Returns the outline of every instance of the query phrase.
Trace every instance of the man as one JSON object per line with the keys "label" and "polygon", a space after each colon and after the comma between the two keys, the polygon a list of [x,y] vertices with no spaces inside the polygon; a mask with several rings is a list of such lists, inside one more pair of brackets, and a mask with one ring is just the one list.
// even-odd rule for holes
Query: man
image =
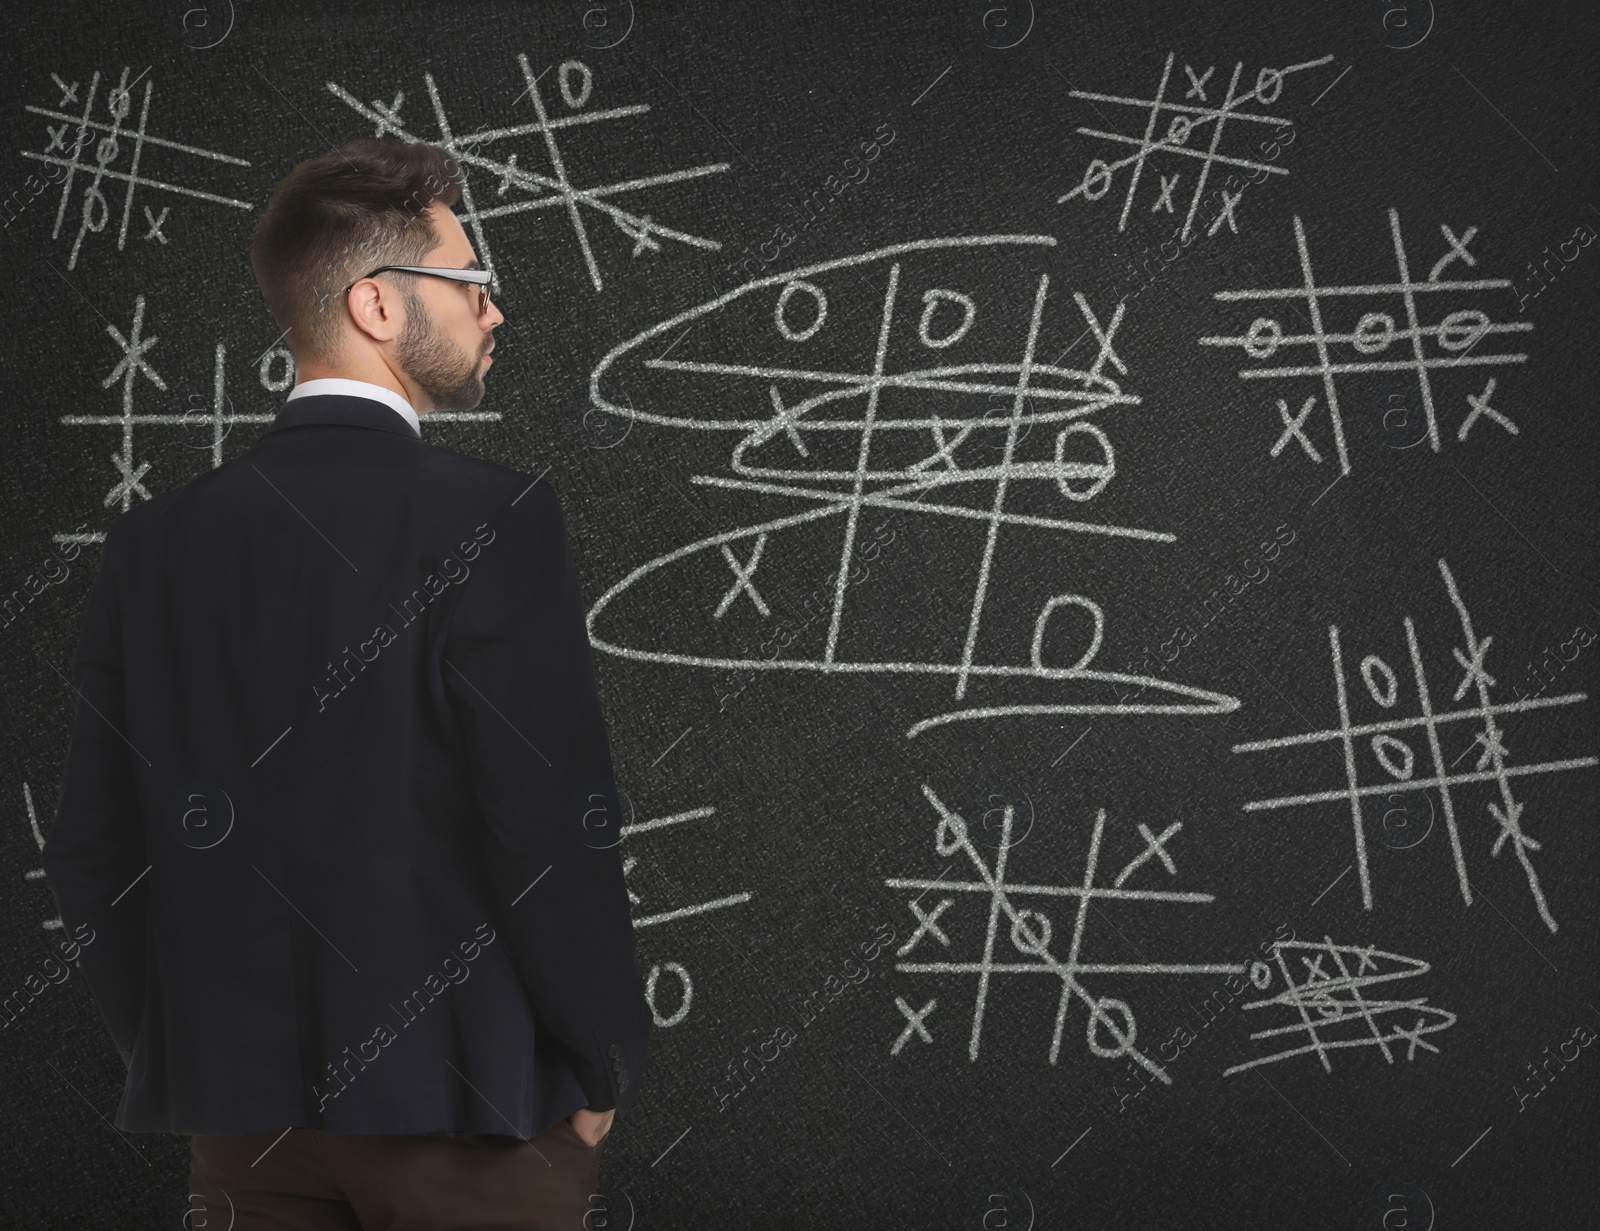
{"label": "man", "polygon": [[232,462],[129,511],[110,526],[71,675],[79,699],[45,866],[65,927],[89,938],[80,958],[92,995],[129,1070],[117,1127],[192,1134],[191,1188],[215,1227],[580,1227],[612,1118],[638,1097],[652,1017],[641,982],[618,844],[621,816],[579,591],[558,497],[545,480],[422,442],[420,415],[479,405],[501,314],[452,206],[459,199],[460,171],[442,149],[390,140],[362,140],[299,165],[278,185],[256,228],[251,262],[295,361],[299,383],[262,439]]}

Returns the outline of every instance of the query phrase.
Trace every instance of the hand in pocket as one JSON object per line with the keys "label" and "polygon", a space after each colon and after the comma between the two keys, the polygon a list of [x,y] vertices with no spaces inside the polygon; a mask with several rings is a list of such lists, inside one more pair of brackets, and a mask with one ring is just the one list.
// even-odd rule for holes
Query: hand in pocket
{"label": "hand in pocket", "polygon": [[614,1109],[601,1112],[596,1112],[586,1108],[581,1108],[574,1111],[567,1121],[574,1131],[585,1144],[591,1148],[597,1147],[608,1133],[615,1115]]}

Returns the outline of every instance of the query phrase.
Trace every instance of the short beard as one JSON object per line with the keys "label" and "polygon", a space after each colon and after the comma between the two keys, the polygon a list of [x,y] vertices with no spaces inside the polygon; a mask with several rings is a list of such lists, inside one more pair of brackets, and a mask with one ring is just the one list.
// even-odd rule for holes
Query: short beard
{"label": "short beard", "polygon": [[436,329],[420,297],[408,287],[401,292],[406,308],[406,320],[396,344],[395,357],[401,369],[431,401],[434,408],[446,410],[468,410],[477,407],[486,393],[479,362],[488,345],[469,359]]}

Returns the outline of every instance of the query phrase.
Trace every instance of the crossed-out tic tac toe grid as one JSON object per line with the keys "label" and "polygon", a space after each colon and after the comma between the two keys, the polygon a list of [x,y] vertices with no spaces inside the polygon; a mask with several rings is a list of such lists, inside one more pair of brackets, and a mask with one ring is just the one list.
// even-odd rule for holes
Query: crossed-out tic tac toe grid
{"label": "crossed-out tic tac toe grid", "polygon": [[[1413,279],[1397,210],[1388,211],[1398,282],[1317,285],[1302,219],[1294,216],[1294,229],[1303,281],[1299,286],[1218,291],[1213,297],[1220,301],[1285,301],[1303,308],[1310,332],[1289,334],[1275,317],[1257,317],[1243,335],[1215,335],[1199,338],[1201,346],[1239,346],[1250,359],[1270,360],[1284,347],[1313,348],[1315,362],[1239,370],[1240,379],[1320,377],[1342,478],[1351,469],[1337,377],[1363,373],[1415,373],[1425,421],[1423,434],[1402,449],[1426,440],[1434,453],[1442,449],[1432,374],[1436,370],[1526,362],[1526,353],[1471,353],[1480,341],[1495,335],[1533,330],[1531,321],[1495,322],[1480,308],[1457,309],[1431,324],[1422,323],[1418,297],[1502,290],[1513,285],[1507,278],[1456,280],[1441,276],[1455,261],[1472,268],[1478,261],[1468,246],[1479,228],[1470,225],[1458,236],[1447,223],[1439,225],[1446,247],[1423,280]],[[1324,458],[1305,428],[1317,402],[1311,394],[1293,414],[1284,398],[1276,402],[1283,430],[1269,451],[1275,459],[1293,442],[1312,463],[1320,464]],[[1511,417],[1492,405],[1497,379],[1491,376],[1480,393],[1467,395],[1469,411],[1456,428],[1457,441],[1464,442],[1480,419],[1490,421],[1514,437],[1521,431]],[[1327,317],[1341,311],[1341,305],[1355,297],[1383,300],[1405,317],[1406,325],[1398,328],[1393,312],[1366,311],[1347,329],[1328,326]],[[1378,357],[1395,344],[1411,352],[1409,358],[1387,359]],[[1386,429],[1391,409],[1380,403],[1373,412]],[[1329,345],[1349,346],[1348,358],[1335,359]]]}
{"label": "crossed-out tic tac toe grid", "polygon": [[[1489,849],[1492,858],[1509,848],[1520,865],[1541,918],[1552,933],[1558,929],[1528,852],[1542,849],[1541,841],[1523,830],[1524,803],[1513,794],[1512,779],[1596,766],[1594,755],[1513,765],[1500,718],[1539,709],[1572,705],[1588,699],[1585,693],[1494,702],[1489,694],[1496,681],[1485,662],[1494,636],[1478,637],[1449,565],[1440,558],[1438,568],[1458,617],[1464,646],[1453,647],[1452,654],[1462,673],[1450,701],[1457,704],[1472,692],[1478,701],[1458,709],[1436,710],[1411,616],[1403,620],[1415,685],[1417,717],[1353,723],[1340,629],[1330,624],[1329,633],[1339,719],[1338,727],[1308,733],[1236,744],[1236,754],[1324,743],[1342,748],[1346,787],[1248,802],[1244,811],[1260,811],[1346,800],[1350,811],[1363,905],[1369,911],[1373,906],[1363,801],[1371,797],[1437,789],[1460,891],[1465,904],[1473,901],[1453,789],[1480,783],[1493,784],[1499,799],[1485,808],[1497,830]],[[1361,658],[1358,671],[1369,696],[1383,710],[1393,709],[1402,696],[1397,672],[1376,653]],[[1472,739],[1448,761],[1441,732],[1459,724],[1477,726]],[[1418,732],[1426,739],[1426,753],[1420,755],[1399,733]],[[1383,773],[1363,782],[1365,751],[1369,751]],[[1417,775],[1421,755],[1430,758],[1434,773]],[[1471,768],[1456,769],[1475,748],[1479,754]],[[1369,744],[1358,763],[1357,749],[1360,742]]]}
{"label": "crossed-out tic tac toe grid", "polygon": [[[1078,197],[1096,202],[1109,192],[1117,171],[1132,166],[1118,227],[1123,232],[1147,161],[1155,154],[1202,161],[1179,238],[1188,240],[1213,164],[1244,168],[1285,176],[1288,169],[1267,162],[1218,153],[1227,121],[1281,126],[1289,122],[1280,117],[1239,110],[1251,100],[1268,106],[1279,101],[1287,76],[1332,62],[1332,55],[1278,69],[1265,67],[1259,70],[1254,88],[1236,95],[1244,62],[1236,63],[1221,106],[1207,105],[1206,89],[1215,65],[1198,74],[1190,64],[1183,65],[1188,83],[1182,103],[1165,99],[1176,53],[1169,53],[1153,98],[1138,98],[1072,89],[1070,97],[1148,110],[1142,136],[1081,127],[1076,132],[1095,138],[1139,147],[1136,153],[1109,163],[1100,159],[1091,159],[1078,186],[1057,198],[1058,205]],[[1181,168],[1170,176],[1157,172],[1161,185],[1149,212],[1174,213],[1172,197],[1182,175]],[[1221,191],[1221,208],[1206,234],[1214,235],[1224,222],[1237,234],[1234,210],[1244,193],[1241,187],[1237,192]],[[1213,124],[1208,148],[1190,148],[1189,138],[1208,123]],[[1158,138],[1154,132],[1163,113],[1169,116],[1166,132]]]}
{"label": "crossed-out tic tac toe grid", "polygon": [[1424,961],[1378,950],[1376,946],[1337,945],[1327,936],[1322,943],[1291,940],[1273,945],[1271,964],[1259,960],[1250,965],[1250,984],[1263,991],[1273,986],[1280,975],[1285,989],[1267,998],[1243,1003],[1240,1011],[1286,1008],[1297,1021],[1251,1033],[1251,1040],[1301,1035],[1303,1044],[1224,1069],[1225,1076],[1314,1052],[1326,1072],[1331,1072],[1330,1051],[1374,1047],[1391,1066],[1401,1054],[1409,1062],[1416,1061],[1418,1049],[1437,1053],[1440,1049],[1423,1037],[1449,1028],[1457,1019],[1450,1011],[1426,1004],[1427,998],[1391,999],[1367,994],[1377,986],[1420,977],[1432,968]]}
{"label": "crossed-out tic tac toe grid", "polygon": [[[538,82],[524,53],[516,56],[526,85],[516,102],[527,95],[536,115],[535,121],[457,134],[445,108],[432,73],[423,74],[439,135],[431,139],[417,135],[398,118],[406,94],[397,91],[392,102],[364,104],[337,83],[327,82],[329,91],[376,126],[375,137],[392,134],[408,142],[428,142],[444,148],[463,167],[474,167],[500,176],[495,196],[503,198],[513,188],[531,196],[496,206],[481,206],[469,178],[462,176],[460,221],[472,228],[480,261],[500,285],[483,222],[542,209],[566,210],[595,291],[602,290],[603,280],[583,212],[585,208],[610,219],[617,228],[634,240],[632,257],[662,250],[658,239],[670,239],[692,247],[717,251],[721,243],[655,222],[650,215],[623,209],[604,198],[727,171],[729,163],[715,163],[584,188],[572,184],[556,133],[560,130],[649,113],[649,103],[587,110],[593,90],[593,73],[582,61],[568,60],[557,67],[557,87],[568,113],[551,118]],[[481,152],[480,147],[532,134],[541,135],[550,167],[547,173],[518,165],[516,152],[495,159]]]}
{"label": "crossed-out tic tac toe grid", "polygon": [[[1014,832],[1015,806],[1004,807],[996,855],[989,862],[970,836],[967,823],[924,784],[923,793],[938,814],[934,848],[943,857],[964,855],[977,875],[969,880],[890,878],[887,887],[919,891],[908,904],[919,926],[896,953],[902,960],[927,937],[948,948],[952,941],[941,926],[941,917],[956,900],[945,896],[929,911],[919,904],[927,890],[988,895],[989,911],[982,957],[979,961],[897,961],[897,972],[976,976],[977,982],[968,1057],[976,1062],[991,981],[998,975],[1051,976],[1062,982],[1048,1060],[1056,1064],[1069,1007],[1077,1000],[1087,1008],[1086,1044],[1094,1055],[1111,1060],[1126,1056],[1164,1084],[1173,1084],[1163,1066],[1136,1046],[1137,1025],[1132,1007],[1118,998],[1096,996],[1083,985],[1086,975],[1179,975],[1243,973],[1247,967],[1238,963],[1086,962],[1082,957],[1089,912],[1094,903],[1118,900],[1176,903],[1211,903],[1215,896],[1209,893],[1122,887],[1143,867],[1155,860],[1173,877],[1178,871],[1167,846],[1183,825],[1176,821],[1158,834],[1142,823],[1137,826],[1146,848],[1127,862],[1109,884],[1095,885],[1107,822],[1106,810],[1098,809],[1080,885],[1056,885],[1007,882],[1008,853],[1021,839]],[[1044,911],[1016,903],[1076,897],[1072,937],[1066,958],[1056,957],[1051,949],[1053,925]],[[896,1055],[913,1035],[932,1043],[926,1019],[938,1003],[936,998],[915,1010],[898,996],[895,1001],[908,1023],[890,1051]],[[997,961],[996,950],[1002,912],[1009,921],[1009,944],[1025,961]]]}
{"label": "crossed-out tic tac toe grid", "polygon": [[[1105,640],[1107,615],[1092,596],[1043,584],[994,582],[1048,534],[1172,542],[1172,533],[1057,512],[1095,500],[1119,473],[1108,418],[1142,403],[1120,380],[1131,370],[1113,346],[1127,306],[1120,302],[1103,320],[1077,290],[1070,297],[1096,350],[1083,349],[1082,368],[1061,366],[1072,345],[1050,359],[1042,343],[1048,310],[1067,302],[1046,273],[1028,268],[1056,237],[1001,234],[918,239],[757,279],[648,328],[605,355],[590,376],[593,404],[629,423],[737,435],[725,474],[693,475],[693,483],[803,501],[807,507],[719,530],[640,565],[604,592],[587,614],[594,648],[643,661],[705,668],[898,676],[910,704],[947,706],[923,684],[950,679],[958,705],[920,717],[906,728],[907,739],[944,724],[1061,713],[1223,713],[1238,708],[1237,698],[1161,678],[1102,670],[1092,665]],[[971,595],[942,613],[941,638],[916,640],[869,603],[853,621],[856,571],[880,556],[876,536],[892,512],[902,525],[913,518],[944,535],[939,581]],[[776,656],[718,635],[728,612],[770,614],[758,566],[779,556],[838,558],[829,608],[793,631]],[[981,305],[957,277],[982,278],[991,254],[1004,255],[1028,316],[1014,313],[1016,350],[997,349],[993,335],[973,332]],[[1053,621],[1082,614],[1075,658],[1047,661],[1045,642]],[[1033,630],[992,649],[984,630],[1018,612]],[[739,350],[690,327],[714,314],[738,330]],[[703,613],[703,618],[661,623],[662,604]],[[871,288],[876,330],[863,330],[861,287]],[[1124,684],[1154,695],[1123,699]]]}

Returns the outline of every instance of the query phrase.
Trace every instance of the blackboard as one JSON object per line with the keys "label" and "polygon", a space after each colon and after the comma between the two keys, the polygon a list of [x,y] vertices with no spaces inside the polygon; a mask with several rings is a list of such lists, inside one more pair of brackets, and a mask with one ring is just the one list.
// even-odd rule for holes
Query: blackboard
{"label": "blackboard", "polygon": [[106,527],[123,511],[240,453],[275,415],[294,374],[249,270],[249,231],[273,184],[296,163],[361,135],[445,143],[468,170],[461,213],[507,319],[479,411],[423,419],[430,441],[551,476],[567,510],[630,827],[623,847],[656,1028],[645,1090],[606,1148],[593,1223],[614,1227],[1573,1227],[1596,1222],[1597,1038],[1595,512],[1595,16],[1588,7],[1047,3],[279,5],[52,5],[12,17],[5,57],[5,711],[0,1063],[7,1095],[2,1210],[12,1226],[184,1226],[188,1140],[111,1128],[125,1072],[81,981],[61,963],[38,852],[55,808],[74,697],[64,677]]}

